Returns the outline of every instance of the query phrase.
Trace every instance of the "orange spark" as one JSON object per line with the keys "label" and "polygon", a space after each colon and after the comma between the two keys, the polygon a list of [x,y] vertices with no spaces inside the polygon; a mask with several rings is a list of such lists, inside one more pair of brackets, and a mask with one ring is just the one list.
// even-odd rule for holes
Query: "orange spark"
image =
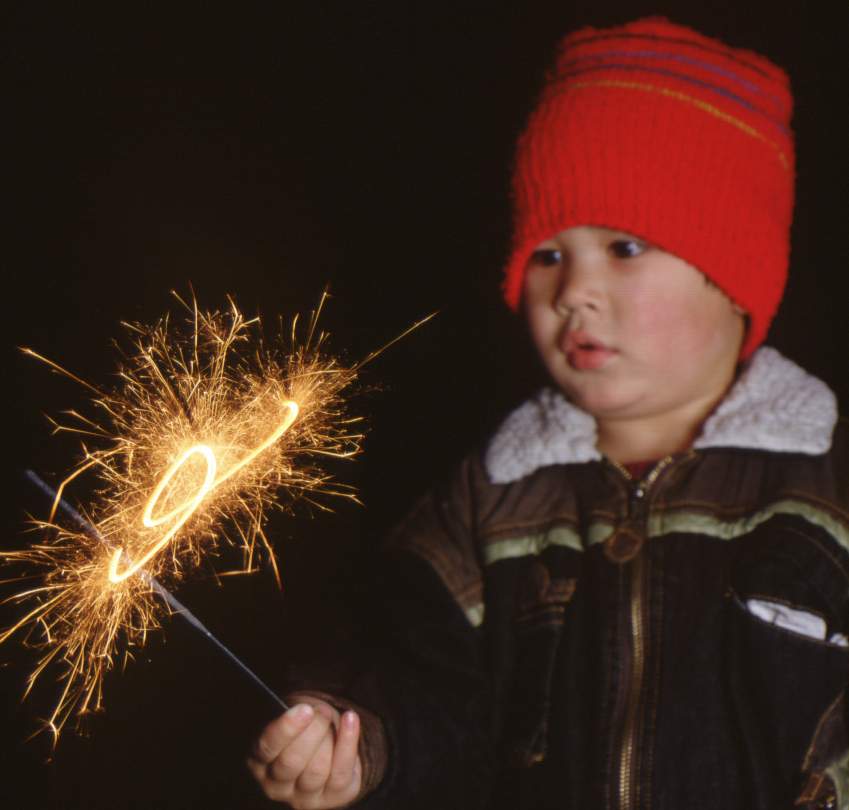
{"label": "orange spark", "polygon": [[[154,528],[174,519],[174,525],[137,560],[133,562],[123,571],[119,572],[118,567],[124,550],[118,549],[114,554],[109,565],[109,580],[114,583],[120,582],[138,571],[158,553],[175,535],[202,503],[207,494],[251,462],[261,453],[273,445],[291,426],[299,411],[298,405],[291,400],[281,404],[288,412],[282,423],[260,444],[222,474],[216,476],[217,462],[215,454],[209,446],[202,444],[194,445],[180,455],[165,473],[147,502],[142,518],[145,527]],[[191,457],[196,454],[202,456],[206,462],[206,471],[202,482],[192,497],[157,518],[152,517],[153,511],[171,480]]]}
{"label": "orange spark", "polygon": [[[275,555],[264,529],[269,509],[289,509],[298,499],[327,510],[321,496],[332,495],[357,500],[351,488],[335,482],[314,460],[323,457],[350,458],[359,452],[362,434],[354,429],[359,420],[348,415],[342,392],[353,384],[361,367],[380,352],[369,354],[361,363],[345,365],[323,351],[327,335],[316,328],[325,295],[311,317],[304,340],[299,339],[296,317],[289,337],[266,344],[259,333],[259,319],[246,320],[232,301],[225,312],[204,312],[176,296],[188,317],[176,324],[167,315],[153,325],[126,324],[131,337],[119,370],[119,383],[113,390],[103,391],[31,350],[24,350],[84,386],[93,394],[88,416],[71,411],[72,423],[55,428],[80,432],[87,439],[76,467],[61,484],[49,519],[37,524],[45,531],[42,541],[22,550],[0,552],[0,561],[19,566],[36,584],[3,600],[23,605],[22,617],[0,633],[0,644],[16,633],[41,654],[28,680],[27,693],[48,666],[59,665],[64,686],[47,724],[56,739],[69,717],[102,707],[102,679],[118,658],[128,658],[158,626],[166,609],[150,583],[155,579],[170,588],[203,565],[214,565],[229,547],[242,548],[241,571],[253,572],[263,556],[280,582]],[[94,495],[83,510],[92,527],[89,533],[53,522],[59,496],[85,472],[95,477]]]}

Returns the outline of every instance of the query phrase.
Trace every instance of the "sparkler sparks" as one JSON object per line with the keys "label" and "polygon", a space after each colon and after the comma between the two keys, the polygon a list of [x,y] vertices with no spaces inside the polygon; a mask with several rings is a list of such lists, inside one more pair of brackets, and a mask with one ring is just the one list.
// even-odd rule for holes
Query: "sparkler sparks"
{"label": "sparkler sparks", "polygon": [[[296,317],[287,346],[282,340],[269,347],[260,339],[258,319],[246,320],[232,301],[227,312],[203,312],[175,295],[189,317],[176,327],[167,316],[151,327],[125,323],[133,339],[119,373],[119,386],[112,392],[103,392],[32,350],[23,350],[91,390],[96,414],[90,417],[72,411],[70,424],[55,424],[55,432],[73,431],[82,437],[82,460],[59,487],[49,519],[37,523],[45,538],[25,550],[0,552],[0,560],[18,565],[39,584],[5,599],[27,607],[21,619],[0,634],[0,643],[17,634],[41,653],[27,683],[26,694],[51,663],[63,665],[64,689],[47,724],[56,739],[70,717],[103,706],[102,678],[118,659],[130,657],[159,626],[165,607],[150,582],[157,580],[170,587],[207,562],[217,561],[225,545],[242,547],[241,571],[252,572],[264,556],[281,582],[273,549],[263,529],[270,508],[289,509],[298,498],[328,509],[316,496],[331,495],[357,500],[351,488],[338,484],[316,463],[319,456],[350,458],[359,452],[362,434],[356,430],[357,420],[346,415],[342,393],[356,378],[360,369],[394,341],[354,365],[341,364],[323,351],[327,334],[316,329],[326,294],[309,321],[303,341],[299,341]],[[93,532],[70,529],[53,522],[64,487],[88,470],[97,477],[96,495],[85,511]],[[406,330],[396,341],[423,323],[426,318]]]}
{"label": "sparkler sparks", "polygon": [[[274,445],[291,426],[300,410],[296,402],[290,400],[279,403],[286,414],[281,424],[260,444],[246,453],[244,457],[223,473],[216,476],[218,464],[215,453],[207,444],[197,444],[184,451],[162,477],[146,504],[142,518],[142,524],[149,529],[174,520],[172,527],[136,560],[120,573],[118,567],[123,551],[119,548],[114,554],[109,565],[109,578],[112,583],[121,582],[141,569],[170,541],[201,505],[213,488],[219,486],[252,462],[262,453]],[[195,455],[201,455],[206,463],[206,472],[197,490],[192,497],[157,518],[152,516],[157,504],[175,477],[190,458]]]}

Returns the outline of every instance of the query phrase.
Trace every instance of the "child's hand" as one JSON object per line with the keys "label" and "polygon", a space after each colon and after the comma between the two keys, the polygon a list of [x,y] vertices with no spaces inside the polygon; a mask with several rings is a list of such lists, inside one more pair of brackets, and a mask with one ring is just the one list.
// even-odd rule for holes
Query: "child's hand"
{"label": "child's hand", "polygon": [[344,807],[357,797],[361,786],[362,766],[358,753],[360,725],[358,715],[350,710],[342,715],[328,703],[316,699],[301,698],[299,703],[269,724],[260,735],[246,763],[268,798],[288,803],[296,810],[327,810]]}

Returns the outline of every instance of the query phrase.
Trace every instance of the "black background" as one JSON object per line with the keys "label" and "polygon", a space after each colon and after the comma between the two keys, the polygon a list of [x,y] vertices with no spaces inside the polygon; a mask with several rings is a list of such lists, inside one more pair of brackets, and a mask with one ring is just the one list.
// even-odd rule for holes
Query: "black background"
{"label": "black background", "polygon": [[[285,585],[280,594],[269,575],[230,580],[221,588],[209,577],[184,586],[179,595],[273,686],[281,687],[289,663],[325,656],[344,678],[345,664],[331,660],[338,644],[369,639],[368,597],[361,586],[377,539],[429,482],[482,437],[540,380],[518,324],[500,302],[497,283],[509,240],[508,169],[513,145],[560,34],[581,24],[617,24],[653,11],[765,54],[790,70],[796,94],[799,177],[790,284],[769,342],[831,383],[844,403],[847,396],[844,276],[847,262],[847,18],[816,13],[824,3],[529,2],[500,5],[456,1],[443,4],[386,2],[233,4],[223,13],[197,3],[153,12],[140,4],[101,11],[8,5],[2,13],[4,184],[7,199],[3,257],[6,430],[11,439],[5,546],[19,545],[26,514],[44,515],[45,503],[19,477],[28,465],[55,481],[72,464],[75,446],[50,436],[43,414],[84,405],[84,391],[19,353],[15,347],[27,344],[102,385],[111,378],[119,320],[153,321],[173,304],[168,290],[195,287],[202,306],[220,307],[231,292],[245,312],[272,320],[310,310],[327,284],[333,295],[323,320],[336,352],[359,359],[432,310],[441,314],[367,368],[362,381],[376,390],[354,395],[351,407],[370,421],[364,456],[333,471],[359,488],[366,508],[340,503],[335,515],[274,516],[269,531],[278,543]],[[124,672],[106,679],[107,712],[90,719],[88,736],[65,735],[55,753],[44,736],[24,742],[56,695],[50,679],[23,705],[19,699],[32,657],[12,641],[0,648],[3,695],[0,801],[19,808],[250,807],[257,801],[241,764],[249,737],[274,711],[199,635],[174,619]]]}

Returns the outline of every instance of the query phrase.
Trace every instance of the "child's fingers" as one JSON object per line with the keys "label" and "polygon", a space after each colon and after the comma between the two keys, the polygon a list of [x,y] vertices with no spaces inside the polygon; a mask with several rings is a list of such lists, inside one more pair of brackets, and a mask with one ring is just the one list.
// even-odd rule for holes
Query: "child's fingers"
{"label": "child's fingers", "polygon": [[314,703],[299,703],[269,725],[258,739],[247,765],[269,799],[288,802],[295,807],[334,806],[352,801],[359,792],[362,776],[358,750],[360,723],[357,715],[350,711],[342,716],[329,704],[318,701]]}
{"label": "child's fingers", "polygon": [[297,793],[301,795],[318,795],[324,793],[330,773],[334,749],[334,729],[328,725],[323,736],[308,762],[302,769],[297,779],[295,786]]}
{"label": "child's fingers", "polygon": [[252,752],[251,759],[264,766],[270,764],[291,741],[305,729],[314,716],[314,710],[310,705],[300,704],[293,707],[270,723],[263,731],[255,744]]}
{"label": "child's fingers", "polygon": [[[358,715],[352,711],[346,711],[340,721],[327,784],[327,792],[340,792],[350,787],[353,781],[358,781],[360,777],[359,771],[357,766],[360,725]],[[355,788],[359,790],[359,783]]]}
{"label": "child's fingers", "polygon": [[312,719],[300,733],[286,745],[268,767],[268,774],[271,779],[278,782],[293,782],[298,781],[318,750],[327,734],[331,722],[325,717],[312,712]]}

